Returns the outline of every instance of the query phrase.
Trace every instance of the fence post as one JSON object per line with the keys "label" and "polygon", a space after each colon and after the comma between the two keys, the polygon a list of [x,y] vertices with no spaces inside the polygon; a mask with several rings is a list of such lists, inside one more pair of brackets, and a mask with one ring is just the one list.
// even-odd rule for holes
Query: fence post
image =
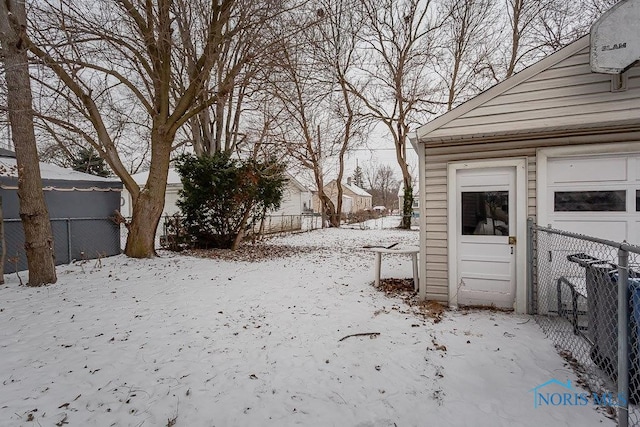
{"label": "fence post", "polygon": [[527,265],[527,296],[528,300],[527,307],[528,314],[534,314],[534,304],[533,295],[534,277],[533,273],[534,265],[534,229],[533,231],[534,223],[533,218],[529,217],[527,220],[527,238],[526,247],[527,255],[526,253]]}
{"label": "fence post", "polygon": [[67,254],[68,258],[67,263],[71,263],[72,261],[72,257],[71,259],[72,253],[72,246],[71,225],[71,219],[67,217],[66,221],[67,225],[67,239],[68,247]]}
{"label": "fence post", "polygon": [[[619,249],[618,254],[618,368],[618,426],[623,427],[628,427],[628,412],[629,386],[629,373],[628,336],[629,318],[628,307],[629,303],[628,292],[628,265],[629,253],[623,249]],[[624,396],[624,401],[620,405],[620,397]]]}

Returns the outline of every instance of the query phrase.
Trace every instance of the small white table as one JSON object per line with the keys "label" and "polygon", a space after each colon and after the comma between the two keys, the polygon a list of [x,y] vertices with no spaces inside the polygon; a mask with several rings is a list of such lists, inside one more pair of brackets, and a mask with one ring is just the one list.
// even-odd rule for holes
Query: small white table
{"label": "small white table", "polygon": [[385,247],[380,248],[376,247],[367,249],[375,253],[375,266],[374,270],[375,278],[375,286],[378,287],[380,283],[382,254],[403,254],[410,255],[412,259],[413,271],[414,290],[417,292],[419,289],[418,264],[417,256],[419,252],[419,246],[402,246],[404,247],[384,248]]}

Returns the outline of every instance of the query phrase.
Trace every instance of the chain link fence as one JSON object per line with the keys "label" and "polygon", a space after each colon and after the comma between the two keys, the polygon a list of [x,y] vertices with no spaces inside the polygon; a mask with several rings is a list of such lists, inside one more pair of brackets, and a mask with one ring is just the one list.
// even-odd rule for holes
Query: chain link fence
{"label": "chain link fence", "polygon": [[[51,223],[54,245],[55,265],[68,264],[75,260],[100,258],[120,254],[120,226],[110,218],[51,218]],[[20,219],[4,219],[5,256],[5,274],[28,269],[24,244],[24,232]]]}
{"label": "chain link fence", "polygon": [[[301,215],[280,215],[266,216],[262,221],[258,221],[248,234],[248,237],[256,239],[269,235],[310,231],[316,229],[322,228],[329,225],[323,221],[322,215],[310,214],[303,214]],[[175,250],[189,245],[190,237],[182,225],[182,216],[178,215],[166,216],[162,218],[156,234],[156,247],[160,247]],[[126,242],[126,229],[124,229],[123,241]]]}
{"label": "chain link fence", "polygon": [[554,343],[559,352],[574,369],[595,400],[607,399],[605,407],[616,408],[619,426],[640,426],[640,247],[575,234],[537,226],[529,223],[530,244],[529,249],[531,309],[545,333]]}

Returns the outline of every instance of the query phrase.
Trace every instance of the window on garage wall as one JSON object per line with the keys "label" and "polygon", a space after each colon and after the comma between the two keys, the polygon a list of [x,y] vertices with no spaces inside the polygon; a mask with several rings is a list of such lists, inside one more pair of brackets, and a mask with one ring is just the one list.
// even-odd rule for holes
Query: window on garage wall
{"label": "window on garage wall", "polygon": [[613,191],[556,191],[554,194],[554,212],[622,212],[626,211],[626,190],[615,190]]}

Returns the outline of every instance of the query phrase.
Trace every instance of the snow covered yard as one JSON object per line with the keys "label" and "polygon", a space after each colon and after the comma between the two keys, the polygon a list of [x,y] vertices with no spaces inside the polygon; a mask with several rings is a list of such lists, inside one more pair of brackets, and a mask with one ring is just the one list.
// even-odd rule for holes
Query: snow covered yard
{"label": "snow covered yard", "polygon": [[[534,408],[532,388],[552,378],[577,380],[531,317],[491,312],[447,312],[440,323],[415,315],[399,298],[389,298],[372,287],[373,254],[362,249],[364,244],[418,243],[417,231],[367,229],[329,229],[271,239],[269,243],[296,253],[256,262],[197,258],[169,253],[152,260],[134,260],[119,256],[96,262],[60,267],[58,284],[42,288],[19,287],[15,275],[7,276],[8,284],[0,288],[0,425],[143,426],[289,426],[420,426],[610,425],[614,424],[591,407]],[[411,277],[409,257],[384,257],[383,277]],[[349,334],[379,332],[375,340],[366,336],[341,339]]]}

